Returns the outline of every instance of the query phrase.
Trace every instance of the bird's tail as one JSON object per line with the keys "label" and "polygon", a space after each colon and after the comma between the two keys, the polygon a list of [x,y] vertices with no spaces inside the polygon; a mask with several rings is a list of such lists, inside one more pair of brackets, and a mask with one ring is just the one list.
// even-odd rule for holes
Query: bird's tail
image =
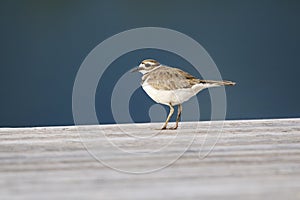
{"label": "bird's tail", "polygon": [[234,86],[236,83],[235,82],[223,80],[223,81],[206,80],[205,80],[200,80],[200,83],[211,85],[212,87],[217,86]]}

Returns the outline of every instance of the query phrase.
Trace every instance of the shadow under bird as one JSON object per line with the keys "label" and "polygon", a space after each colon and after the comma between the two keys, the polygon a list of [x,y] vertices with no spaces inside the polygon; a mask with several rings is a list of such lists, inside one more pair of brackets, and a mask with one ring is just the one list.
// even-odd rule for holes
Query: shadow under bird
{"label": "shadow under bird", "polygon": [[182,109],[182,103],[189,100],[190,98],[194,96],[202,90],[208,88],[222,86],[231,86],[235,85],[235,82],[229,81],[222,81],[204,80],[198,79],[186,72],[180,69],[167,66],[161,64],[157,61],[153,59],[147,59],[142,61],[138,67],[133,69],[132,72],[136,72],[137,71],[143,73],[142,80],[142,87],[147,94],[156,102],[162,104],[170,106],[170,111],[164,125],[161,129],[166,129],[169,121],[174,112],[174,106],[178,105],[178,111],[176,121],[176,125],[170,129],[177,129],[180,120]]}

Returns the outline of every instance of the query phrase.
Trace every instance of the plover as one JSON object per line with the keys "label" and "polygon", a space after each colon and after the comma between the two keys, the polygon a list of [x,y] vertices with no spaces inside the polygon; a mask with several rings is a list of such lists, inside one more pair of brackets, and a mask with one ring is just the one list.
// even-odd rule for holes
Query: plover
{"label": "plover", "polygon": [[132,72],[138,71],[143,74],[142,79],[142,87],[147,94],[156,102],[161,104],[168,105],[170,109],[169,114],[161,130],[166,129],[169,121],[174,112],[174,106],[178,105],[178,111],[176,121],[176,125],[170,129],[177,129],[180,120],[182,109],[182,103],[188,100],[202,90],[207,88],[220,86],[235,85],[235,83],[231,81],[222,81],[204,80],[198,79],[186,72],[180,69],[160,64],[159,62],[153,59],[147,59],[142,61],[138,67],[132,70]]}

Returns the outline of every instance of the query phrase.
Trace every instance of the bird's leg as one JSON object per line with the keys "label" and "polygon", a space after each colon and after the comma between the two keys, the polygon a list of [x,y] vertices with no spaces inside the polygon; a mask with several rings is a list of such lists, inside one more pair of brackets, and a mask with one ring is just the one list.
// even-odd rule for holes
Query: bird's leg
{"label": "bird's leg", "polygon": [[174,109],[171,103],[169,105],[170,109],[169,114],[167,118],[163,127],[162,126],[162,130],[167,128],[167,125],[170,119],[174,112]]}
{"label": "bird's leg", "polygon": [[180,103],[178,106],[178,110],[177,114],[176,123],[175,127],[172,129],[177,129],[178,128],[178,124],[180,120],[182,110],[182,106]]}

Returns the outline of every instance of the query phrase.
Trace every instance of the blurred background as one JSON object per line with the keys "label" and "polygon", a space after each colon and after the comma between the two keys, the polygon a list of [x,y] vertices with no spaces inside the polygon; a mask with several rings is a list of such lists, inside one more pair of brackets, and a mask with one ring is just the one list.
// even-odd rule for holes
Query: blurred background
{"label": "blurred background", "polygon": [[[238,82],[235,87],[226,88],[227,94],[227,119],[247,119],[300,117],[300,95],[299,90],[300,58],[300,1],[295,0],[281,1],[272,0],[260,1],[215,1],[211,0],[203,1],[160,1],[126,0],[120,1],[36,0],[17,1],[1,0],[0,5],[0,22],[1,26],[0,39],[1,44],[0,49],[0,127],[11,127],[63,125],[73,125],[72,108],[72,90],[77,71],[85,58],[92,49],[104,40],[113,35],[132,28],[151,26],[170,28],[181,32],[193,38],[203,46],[215,62],[223,78]],[[99,84],[95,99],[97,113],[100,123],[114,123],[110,107],[110,100],[113,87],[122,74],[139,63],[143,59],[151,57],[156,59],[163,63],[186,70],[197,76],[187,61],[173,54],[153,49],[136,50],[122,56],[109,66]],[[139,122],[149,122],[148,109],[155,103],[139,88],[134,94],[129,105],[134,121]],[[201,120],[210,120],[210,101],[208,92],[204,91],[196,96],[201,103]]]}

